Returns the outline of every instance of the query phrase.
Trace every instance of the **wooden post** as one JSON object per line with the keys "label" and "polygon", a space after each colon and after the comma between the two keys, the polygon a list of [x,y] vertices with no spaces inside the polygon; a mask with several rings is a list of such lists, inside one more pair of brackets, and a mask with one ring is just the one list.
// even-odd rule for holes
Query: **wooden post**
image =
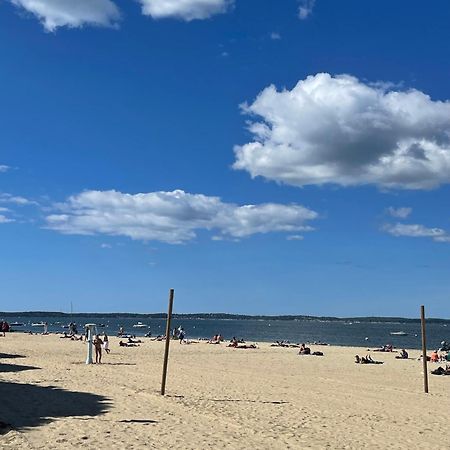
{"label": "wooden post", "polygon": [[166,336],[165,349],[163,367],[162,379],[161,390],[161,395],[165,395],[165,391],[167,371],[169,351],[169,348],[171,336],[171,320],[173,304],[174,294],[174,289],[170,289],[169,296],[169,300],[168,313],[166,325]]}
{"label": "wooden post", "polygon": [[429,392],[428,387],[428,383],[427,360],[426,338],[425,319],[425,312],[424,305],[421,305],[421,321],[422,343],[422,353],[423,363],[424,385],[424,392],[427,393]]}

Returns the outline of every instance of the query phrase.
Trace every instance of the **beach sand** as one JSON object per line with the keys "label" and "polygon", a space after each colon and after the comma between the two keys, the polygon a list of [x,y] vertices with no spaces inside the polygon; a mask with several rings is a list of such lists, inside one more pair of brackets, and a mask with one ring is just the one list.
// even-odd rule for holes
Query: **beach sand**
{"label": "beach sand", "polygon": [[[325,357],[298,356],[296,348],[275,348],[263,343],[255,350],[234,349],[221,345],[171,343],[169,368],[165,398],[159,394],[164,343],[147,340],[137,348],[119,348],[117,338],[110,338],[111,352],[100,365],[85,365],[86,344],[52,336],[11,333],[0,340],[0,449],[44,449],[77,447],[103,449],[175,448],[180,449],[234,448],[239,449],[329,449],[449,448],[448,431],[450,412],[450,377],[430,375],[430,395],[423,394],[422,362],[415,360],[394,360],[394,354],[372,353],[372,358],[384,361],[384,365],[358,365],[353,363],[355,354],[366,355],[367,349],[313,346],[312,350],[324,351]],[[417,358],[420,352],[412,349],[410,356]]]}

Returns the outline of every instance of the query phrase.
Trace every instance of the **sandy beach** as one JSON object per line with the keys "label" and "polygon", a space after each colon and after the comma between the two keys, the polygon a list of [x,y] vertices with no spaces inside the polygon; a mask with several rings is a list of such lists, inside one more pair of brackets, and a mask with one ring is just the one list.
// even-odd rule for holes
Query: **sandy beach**
{"label": "sandy beach", "polygon": [[0,448],[41,449],[77,447],[104,449],[176,448],[181,449],[224,448],[292,449],[305,448],[321,449],[370,448],[450,448],[447,437],[450,406],[450,377],[430,375],[430,394],[424,395],[419,350],[410,350],[410,360],[396,360],[391,353],[372,353],[372,358],[385,362],[381,365],[356,365],[354,354],[367,354],[367,349],[336,347],[310,347],[324,352],[324,356],[298,356],[296,348],[277,348],[261,343],[258,349],[232,349],[223,344],[210,346],[204,342],[188,345],[172,341],[166,395],[159,395],[164,343],[146,340],[137,348],[118,347],[118,338],[110,338],[111,354],[105,355],[101,365],[85,365],[86,344],[52,335],[31,335],[12,333],[0,339]]}

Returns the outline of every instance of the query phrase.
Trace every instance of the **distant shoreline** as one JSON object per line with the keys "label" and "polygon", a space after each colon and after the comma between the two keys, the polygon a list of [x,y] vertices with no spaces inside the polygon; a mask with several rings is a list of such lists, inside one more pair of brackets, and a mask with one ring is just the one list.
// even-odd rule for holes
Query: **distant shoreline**
{"label": "distant shoreline", "polygon": [[[307,321],[351,322],[362,322],[367,323],[371,322],[386,323],[392,322],[401,323],[419,323],[421,318],[385,317],[370,316],[368,317],[344,317],[322,316],[296,315],[251,315],[220,313],[178,313],[173,315],[174,319],[191,319],[204,320],[208,319],[217,320],[247,320],[288,321],[292,320]],[[23,311],[19,312],[0,312],[0,317],[79,317],[114,318],[139,318],[162,319],[166,318],[167,313],[120,313],[116,312],[110,313],[72,313],[49,311]],[[450,323],[450,319],[436,318],[427,318],[427,323]]]}

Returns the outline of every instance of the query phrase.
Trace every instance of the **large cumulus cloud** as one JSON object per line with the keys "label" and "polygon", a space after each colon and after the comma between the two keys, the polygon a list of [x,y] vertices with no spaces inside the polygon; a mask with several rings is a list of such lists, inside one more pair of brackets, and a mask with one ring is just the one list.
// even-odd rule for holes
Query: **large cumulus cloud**
{"label": "large cumulus cloud", "polygon": [[180,190],[169,192],[158,192],[130,194],[113,191],[86,191],[71,197],[65,202],[57,206],[58,212],[46,217],[48,228],[67,234],[100,234],[124,236],[139,240],[154,240],[172,243],[180,243],[195,239],[197,230],[211,230],[219,233],[219,237],[243,238],[256,233],[309,231],[313,229],[306,222],[317,218],[317,213],[300,205],[286,205],[270,203],[238,206],[232,203],[224,203],[217,197],[212,197],[199,194],[190,194]]}
{"label": "large cumulus cloud", "polygon": [[364,83],[354,77],[346,75],[332,76],[325,72],[300,80],[292,90],[278,90],[272,85],[261,92],[253,103],[244,105],[242,110],[253,118],[249,128],[253,138],[251,142],[235,147],[236,160],[233,168],[249,171],[252,177],[260,176],[283,183],[299,186],[331,183],[345,186],[371,184],[389,188],[428,189],[450,181],[450,102],[434,101],[427,95],[415,89],[405,91],[389,89],[389,85]]}

